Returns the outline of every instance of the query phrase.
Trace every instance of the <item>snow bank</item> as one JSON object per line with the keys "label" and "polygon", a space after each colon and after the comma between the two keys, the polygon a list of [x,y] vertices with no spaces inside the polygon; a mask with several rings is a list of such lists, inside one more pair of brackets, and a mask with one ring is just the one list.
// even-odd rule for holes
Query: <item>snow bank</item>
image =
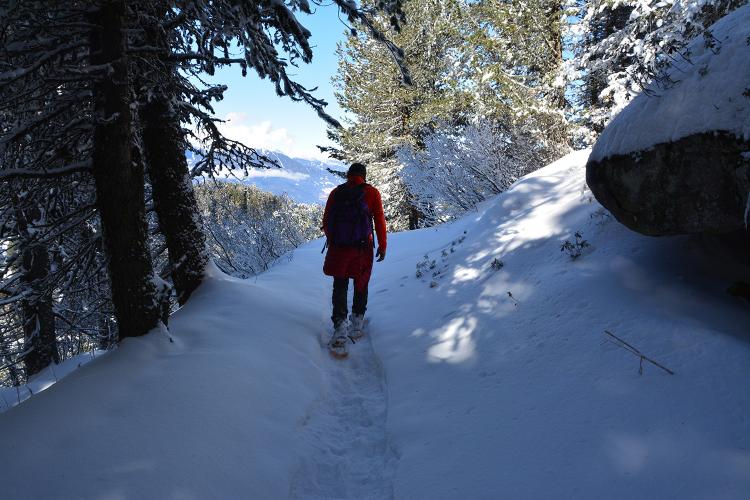
{"label": "snow bank", "polygon": [[31,377],[25,385],[18,387],[0,387],[0,412],[4,411],[47,389],[63,378],[97,357],[106,352],[98,350],[96,351],[83,353],[66,360],[58,365],[51,365],[37,374]]}
{"label": "snow bank", "polygon": [[592,152],[591,161],[599,161],[610,156],[630,153],[647,149],[657,144],[671,142],[698,133],[716,131],[726,131],[750,141],[750,44],[750,5],[745,5],[726,16],[709,28],[713,38],[707,41],[705,36],[698,37],[687,46],[688,61],[679,56],[668,72],[669,78],[678,82],[668,89],[660,89],[656,84],[652,84],[619,113],[603,131]]}
{"label": "snow bank", "polygon": [[173,314],[170,334],[158,330],[142,338],[126,339],[117,350],[101,356],[50,388],[0,416],[0,455],[3,465],[0,487],[4,499],[131,499],[286,498],[290,478],[299,458],[297,428],[321,390],[321,350],[313,333],[322,321],[318,302],[324,283],[308,284],[303,293],[269,278],[262,285],[230,279],[213,270],[208,281],[191,298],[189,305]]}
{"label": "snow bank", "polygon": [[[216,271],[173,318],[170,339],[163,331],[128,341],[0,417],[3,498],[187,499],[226,498],[385,499],[608,498],[741,499],[750,491],[750,342],[748,305],[724,292],[739,272],[710,257],[689,238],[642,238],[613,221],[584,187],[585,151],[573,154],[525,178],[456,223],[435,228],[391,235],[387,260],[376,264],[370,290],[368,335],[352,347],[348,361],[333,360],[318,341],[330,314],[330,280],[321,274],[320,240],[296,250],[293,259],[248,282],[227,279]],[[606,341],[607,329],[675,372],[672,376],[647,363],[640,376],[638,357]],[[575,261],[559,248],[578,231],[589,245]]]}

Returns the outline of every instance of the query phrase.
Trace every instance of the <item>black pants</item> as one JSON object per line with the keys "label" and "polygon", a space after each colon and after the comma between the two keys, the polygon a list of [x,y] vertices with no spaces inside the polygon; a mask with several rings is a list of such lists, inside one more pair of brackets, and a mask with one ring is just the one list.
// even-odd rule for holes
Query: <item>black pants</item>
{"label": "black pants", "polygon": [[[347,298],[349,278],[334,278],[332,298],[333,312],[331,319],[336,326],[345,320],[348,313]],[[355,284],[352,308],[352,313],[360,315],[364,315],[366,308],[368,296],[368,289],[358,290],[356,279]]]}

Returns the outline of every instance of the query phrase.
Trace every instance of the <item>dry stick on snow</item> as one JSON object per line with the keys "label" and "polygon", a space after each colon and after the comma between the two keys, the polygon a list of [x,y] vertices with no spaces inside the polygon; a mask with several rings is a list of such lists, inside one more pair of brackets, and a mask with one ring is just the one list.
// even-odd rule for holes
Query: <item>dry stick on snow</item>
{"label": "dry stick on snow", "polygon": [[667,372],[668,374],[672,375],[676,374],[674,372],[656,361],[646,356],[637,349],[616,335],[609,331],[605,330],[604,333],[612,338],[607,340],[639,357],[639,374],[642,375],[643,371],[643,360],[647,361]]}

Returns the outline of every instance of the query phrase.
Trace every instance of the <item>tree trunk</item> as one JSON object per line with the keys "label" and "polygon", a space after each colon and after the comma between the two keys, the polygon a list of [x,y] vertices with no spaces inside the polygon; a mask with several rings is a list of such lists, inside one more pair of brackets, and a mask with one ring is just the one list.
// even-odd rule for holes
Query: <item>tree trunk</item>
{"label": "tree trunk", "polygon": [[[551,71],[556,73],[563,64],[563,47],[561,19],[563,12],[562,2],[559,0],[551,0],[549,4],[547,15],[547,30],[550,49],[550,57],[553,62],[551,66]],[[562,86],[553,90],[550,97],[553,106],[558,109],[564,109],[566,104],[565,95],[565,90]]]}
{"label": "tree trunk", "polygon": [[144,173],[140,162],[133,162],[131,154],[131,118],[129,102],[128,70],[124,52],[123,21],[125,14],[124,0],[102,0],[101,6],[94,16],[96,27],[91,34],[92,64],[109,64],[112,68],[107,78],[97,83],[94,88],[96,125],[94,130],[93,173],[96,185],[98,207],[101,220],[104,247],[107,257],[113,300],[120,338],[143,335],[156,326],[159,320],[160,306],[153,280],[153,269],[148,246],[144,199]]}
{"label": "tree trunk", "polygon": [[27,378],[43,370],[52,363],[59,363],[58,347],[56,340],[55,323],[51,293],[45,289],[43,282],[50,272],[50,260],[46,245],[34,244],[23,250],[22,260],[23,266],[23,274],[22,281],[30,287],[31,293],[28,297],[22,300],[22,314],[24,337],[24,354],[23,359]]}
{"label": "tree trunk", "polygon": [[[19,239],[21,280],[26,294],[21,301],[21,318],[24,335],[24,346],[22,358],[27,378],[43,370],[52,363],[60,363],[56,335],[51,286],[45,282],[51,271],[50,260],[47,244],[34,240],[34,230],[30,225],[40,220],[43,213],[42,209],[30,198],[20,199],[14,196],[17,235]],[[30,190],[29,186],[23,186],[22,191]]]}
{"label": "tree trunk", "polygon": [[[141,76],[146,87],[154,91],[149,93],[140,115],[146,168],[151,182],[153,200],[161,231],[165,238],[169,257],[170,272],[180,305],[184,304],[195,289],[201,284],[209,256],[185,156],[186,145],[179,118],[172,108],[172,102],[177,96],[174,80],[179,77],[175,64],[166,59],[169,49],[165,34],[158,25],[144,26],[147,45],[160,48],[162,52],[156,54]],[[153,19],[161,19],[165,13],[157,10]]]}
{"label": "tree trunk", "polygon": [[202,282],[205,268],[209,260],[205,237],[201,227],[198,209],[189,174],[185,154],[184,139],[177,117],[171,111],[168,101],[159,99],[146,104],[141,114],[143,129],[143,143],[148,174],[151,182],[154,205],[161,231],[165,238],[168,251],[172,279],[181,305],[187,301],[190,295]]}
{"label": "tree trunk", "polygon": [[56,335],[52,296],[50,288],[44,281],[50,273],[50,259],[46,243],[34,242],[31,223],[41,218],[42,210],[32,202],[27,200],[28,206],[24,208],[24,202],[16,198],[16,220],[21,252],[21,280],[27,293],[21,302],[21,317],[24,336],[24,353],[22,357],[27,378],[43,370],[52,363],[59,363],[59,356]]}

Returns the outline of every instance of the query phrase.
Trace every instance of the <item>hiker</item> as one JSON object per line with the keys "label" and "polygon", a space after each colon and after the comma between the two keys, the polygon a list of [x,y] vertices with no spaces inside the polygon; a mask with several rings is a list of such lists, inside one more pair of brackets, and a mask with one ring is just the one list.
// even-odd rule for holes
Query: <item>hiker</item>
{"label": "hiker", "polygon": [[[361,163],[353,163],[347,171],[347,182],[336,187],[329,195],[324,212],[322,228],[326,235],[328,248],[323,268],[324,274],[334,277],[332,299],[333,310],[332,317],[334,331],[329,346],[335,354],[346,355],[347,334],[355,339],[363,335],[363,325],[368,295],[368,284],[372,270],[374,245],[373,222],[378,244],[376,254],[380,263],[386,256],[386,226],[380,193],[376,188],[366,183],[366,166]],[[350,277],[354,282],[354,294],[348,332],[346,326],[348,286]]]}

